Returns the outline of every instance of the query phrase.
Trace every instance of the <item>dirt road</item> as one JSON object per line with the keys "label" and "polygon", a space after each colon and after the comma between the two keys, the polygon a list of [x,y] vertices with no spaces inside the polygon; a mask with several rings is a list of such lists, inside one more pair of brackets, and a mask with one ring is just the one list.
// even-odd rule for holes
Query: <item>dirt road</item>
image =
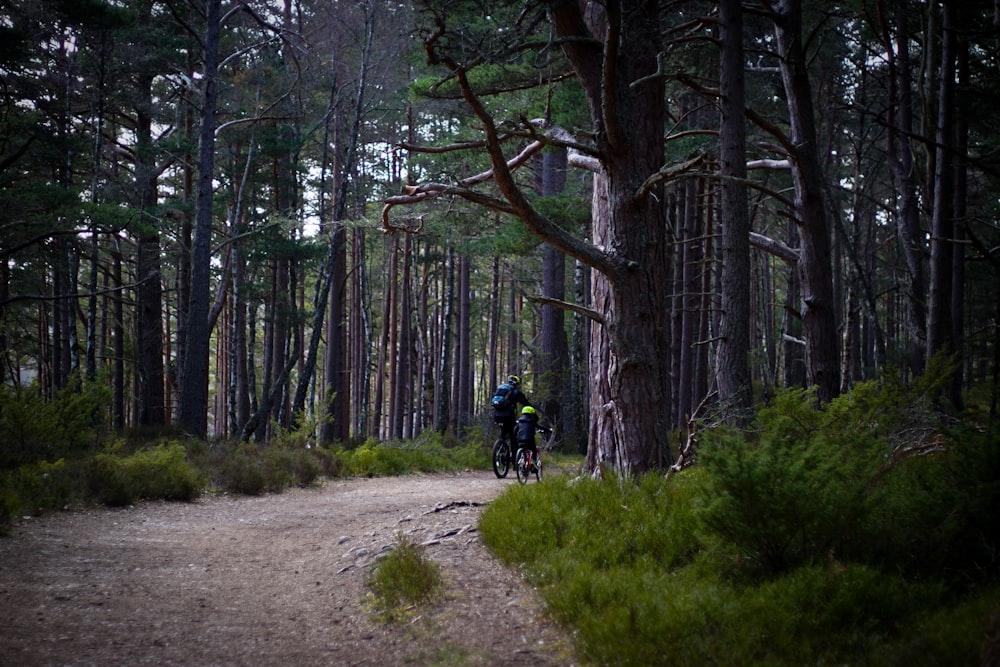
{"label": "dirt road", "polygon": [[[479,542],[476,524],[481,509],[514,480],[497,480],[489,471],[391,478],[330,481],[320,487],[261,497],[207,497],[190,504],[148,503],[122,509],[60,513],[21,522],[11,537],[0,538],[0,665],[287,665],[569,665],[577,663],[565,634],[544,619],[537,595],[515,573],[501,566]],[[366,609],[364,580],[375,558],[396,543],[400,533],[425,546],[427,555],[441,565],[447,589],[443,601],[421,610],[404,624],[386,626],[373,619]]]}

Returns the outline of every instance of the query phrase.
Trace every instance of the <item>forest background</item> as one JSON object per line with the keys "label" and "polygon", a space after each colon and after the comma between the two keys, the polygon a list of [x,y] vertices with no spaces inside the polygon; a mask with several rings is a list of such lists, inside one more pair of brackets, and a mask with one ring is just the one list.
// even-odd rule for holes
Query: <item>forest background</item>
{"label": "forest background", "polygon": [[572,629],[576,651],[592,664],[996,664],[1000,649],[997,593],[1000,351],[998,122],[1000,78],[1000,4],[995,0],[777,0],[548,2],[303,0],[0,0],[0,533],[23,515],[95,500],[121,506],[146,498],[191,499],[206,489],[258,493],[331,476],[486,466],[494,387],[516,373],[570,452],[587,454],[581,475],[512,488],[483,512],[483,541],[540,588],[553,618]]}
{"label": "forest background", "polygon": [[323,443],[414,438],[431,429],[461,437],[471,425],[490,428],[489,395],[508,373],[515,373],[572,450],[588,451],[588,467],[642,471],[673,459],[691,416],[710,414],[735,424],[782,387],[815,387],[822,403],[884,372],[915,379],[937,352],[951,355],[956,369],[939,400],[955,416],[970,405],[995,415],[999,386],[997,98],[1000,9],[994,2],[728,2],[552,3],[101,0],[1,3],[3,114],[0,126],[0,344],[4,392],[31,391],[48,401],[86,386],[105,388],[112,400],[103,429],[177,425],[196,437],[264,441],[308,421]]}

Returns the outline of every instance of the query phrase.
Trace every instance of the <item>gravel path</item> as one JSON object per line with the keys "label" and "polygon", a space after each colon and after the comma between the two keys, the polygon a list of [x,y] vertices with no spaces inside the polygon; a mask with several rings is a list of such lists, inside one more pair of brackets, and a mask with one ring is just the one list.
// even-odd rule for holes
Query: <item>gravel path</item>
{"label": "gravel path", "polygon": [[[480,511],[514,479],[497,480],[490,472],[476,472],[330,481],[319,487],[260,497],[207,497],[192,503],[146,503],[122,509],[58,513],[22,521],[10,537],[0,539],[0,665],[289,665],[572,665],[578,663],[565,633],[545,619],[537,594],[513,572],[499,564],[479,541],[476,526]],[[366,611],[364,580],[375,558],[395,544],[401,534],[425,546],[427,555],[441,565],[447,587],[443,601],[420,610],[404,624],[381,625]]]}

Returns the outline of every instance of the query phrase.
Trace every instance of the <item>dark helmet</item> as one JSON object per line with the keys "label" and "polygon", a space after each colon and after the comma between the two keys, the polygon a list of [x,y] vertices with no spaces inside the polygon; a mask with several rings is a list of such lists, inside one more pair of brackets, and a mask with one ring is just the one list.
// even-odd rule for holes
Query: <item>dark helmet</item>
{"label": "dark helmet", "polygon": [[510,375],[507,379],[508,383],[516,386],[520,384],[520,379],[518,376],[514,375]]}

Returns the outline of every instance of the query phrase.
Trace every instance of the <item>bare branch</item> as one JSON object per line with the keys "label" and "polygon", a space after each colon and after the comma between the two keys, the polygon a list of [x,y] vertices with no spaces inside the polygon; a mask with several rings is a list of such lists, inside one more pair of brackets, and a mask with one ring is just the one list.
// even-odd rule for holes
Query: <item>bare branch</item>
{"label": "bare branch", "polygon": [[[592,147],[579,143],[569,131],[544,119],[524,120],[529,129],[537,127],[544,130],[544,135],[540,138],[549,145],[566,147],[568,163],[573,166],[597,173],[602,170],[602,155]],[[538,137],[533,132],[532,136]]]}
{"label": "bare branch", "polygon": [[755,232],[750,232],[750,243],[755,247],[771,254],[783,260],[787,263],[794,266],[799,261],[799,255],[798,251],[775,239]]}
{"label": "bare branch", "polygon": [[640,199],[646,196],[652,188],[662,183],[675,179],[692,171],[706,160],[707,155],[703,153],[693,158],[682,163],[662,167],[659,171],[648,178],[640,187],[636,193],[635,198]]}
{"label": "bare branch", "polygon": [[544,305],[551,305],[583,316],[603,325],[604,323],[604,318],[603,314],[593,309],[577,304],[554,298],[537,295],[527,295],[528,300],[533,303]]}
{"label": "bare branch", "polygon": [[771,170],[785,170],[791,168],[791,162],[787,159],[760,159],[758,160],[748,161],[746,165],[748,170],[764,169]]}

